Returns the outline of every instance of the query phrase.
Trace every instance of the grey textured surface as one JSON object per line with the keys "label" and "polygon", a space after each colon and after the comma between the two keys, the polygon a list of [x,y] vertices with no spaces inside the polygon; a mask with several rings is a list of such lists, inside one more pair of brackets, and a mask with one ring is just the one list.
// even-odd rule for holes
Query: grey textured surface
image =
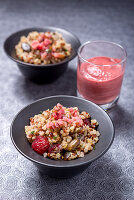
{"label": "grey textured surface", "polygon": [[[1,30],[0,39],[0,124],[1,122],[0,136],[0,200],[13,200],[30,199],[34,200],[38,199],[47,200],[51,199],[58,200],[78,200],[82,199],[89,200],[134,200],[134,125],[133,121],[134,117],[134,64],[133,60],[134,46],[134,5],[132,1],[97,1],[79,0],[67,1],[61,0],[38,1],[34,0],[26,1],[5,0],[0,2],[0,26]],[[103,39],[120,43],[127,49],[128,55],[126,70],[120,99],[118,105],[110,113],[115,125],[116,130],[116,134],[114,142],[111,148],[103,157],[91,164],[88,169],[81,174],[70,179],[59,180],[50,178],[46,176],[42,176],[32,163],[20,155],[12,145],[9,135],[9,130],[11,122],[16,113],[24,106],[39,98],[59,94],[63,94],[76,95],[76,59],[71,62],[67,71],[63,76],[53,83],[48,85],[37,85],[29,81],[24,79],[17,68],[15,63],[8,59],[3,51],[2,47],[4,39],[12,33],[20,29],[35,26],[47,26],[45,25],[57,26],[72,31],[80,38],[82,43],[88,40]]]}

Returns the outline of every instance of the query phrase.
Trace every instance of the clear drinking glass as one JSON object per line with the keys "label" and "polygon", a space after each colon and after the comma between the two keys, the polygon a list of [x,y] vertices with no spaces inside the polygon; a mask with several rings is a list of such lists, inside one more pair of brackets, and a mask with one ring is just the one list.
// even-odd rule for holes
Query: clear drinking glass
{"label": "clear drinking glass", "polygon": [[127,53],[123,47],[115,43],[106,41],[89,41],[81,45],[81,46],[78,51],[78,56],[77,79],[77,95],[81,97],[91,101],[99,105],[106,110],[114,106],[117,102],[119,98],[125,69]]}

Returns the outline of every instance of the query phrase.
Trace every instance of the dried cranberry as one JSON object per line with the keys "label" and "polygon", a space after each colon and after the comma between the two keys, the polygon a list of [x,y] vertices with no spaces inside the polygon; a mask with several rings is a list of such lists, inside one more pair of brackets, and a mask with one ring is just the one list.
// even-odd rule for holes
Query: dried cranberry
{"label": "dried cranberry", "polygon": [[89,118],[85,118],[84,120],[83,118],[84,125],[89,125],[87,126],[92,127],[91,124],[91,119]]}
{"label": "dried cranberry", "polygon": [[41,136],[37,136],[35,140],[34,140],[32,144],[32,148],[38,153],[42,155],[44,153],[47,151],[50,145],[48,140],[47,137]]}

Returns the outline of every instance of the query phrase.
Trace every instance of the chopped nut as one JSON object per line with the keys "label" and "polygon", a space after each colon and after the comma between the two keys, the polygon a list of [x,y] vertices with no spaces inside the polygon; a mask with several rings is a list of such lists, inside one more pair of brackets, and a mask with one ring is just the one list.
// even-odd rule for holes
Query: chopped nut
{"label": "chopped nut", "polygon": [[80,143],[78,139],[75,139],[73,140],[68,144],[67,149],[70,151],[76,148],[79,144]]}

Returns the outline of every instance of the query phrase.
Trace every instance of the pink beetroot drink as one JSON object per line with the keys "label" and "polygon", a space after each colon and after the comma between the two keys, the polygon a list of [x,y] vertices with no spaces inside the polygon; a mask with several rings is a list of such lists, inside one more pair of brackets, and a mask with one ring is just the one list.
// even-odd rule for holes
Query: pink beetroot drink
{"label": "pink beetroot drink", "polygon": [[119,96],[123,78],[124,72],[124,68],[122,68],[121,63],[120,65],[121,60],[116,58],[110,57],[102,57],[98,56],[100,57],[93,57],[80,64],[81,63],[78,63],[77,74],[77,88],[80,95],[86,99],[90,100],[99,105],[101,105],[109,103],[116,99]]}

